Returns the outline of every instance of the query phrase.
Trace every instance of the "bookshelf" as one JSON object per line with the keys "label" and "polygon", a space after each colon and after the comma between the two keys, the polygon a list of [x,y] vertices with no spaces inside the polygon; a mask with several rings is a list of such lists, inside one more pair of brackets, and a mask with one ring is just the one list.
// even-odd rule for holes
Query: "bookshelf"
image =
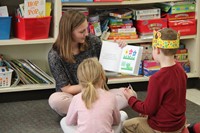
{"label": "bookshelf", "polygon": [[[200,22],[198,21],[200,18],[200,10],[199,12],[200,6],[200,0],[196,0],[196,9],[197,29],[197,34],[195,35],[181,36],[181,42],[182,42],[187,45],[186,46],[189,52],[189,57],[191,68],[191,72],[186,74],[188,75],[188,78],[199,78],[200,76],[200,71],[199,69],[200,65],[200,61],[198,57],[200,57]],[[181,0],[161,0],[163,1],[157,0],[135,0],[131,1],[113,2],[90,2],[86,3],[82,2],[78,3],[66,2],[62,3],[62,6],[67,7],[87,7],[92,10],[95,8],[99,8],[103,7],[105,9],[109,7],[120,7],[118,8],[129,6],[138,6],[147,4],[160,3],[164,2],[168,2],[183,1]],[[111,77],[108,81],[109,84],[125,83],[132,82],[142,82],[147,81],[150,79],[148,77],[134,76],[130,77],[132,76],[126,77],[128,76],[116,76],[116,78]],[[130,40],[125,40],[127,43],[132,44],[148,42],[151,42],[151,39],[142,39],[138,38],[140,39]],[[184,0],[186,1],[188,0]]]}
{"label": "bookshelf", "polygon": [[[47,2],[51,2],[52,4],[52,9],[51,14],[52,18],[51,21],[49,37],[47,39],[29,40],[22,40],[14,37],[13,35],[13,31],[11,29],[11,38],[7,40],[0,40],[0,53],[4,55],[7,59],[20,59],[25,58],[30,60],[35,64],[38,66],[48,74],[50,74],[47,58],[47,56],[48,52],[52,45],[55,41],[58,33],[58,30],[59,20],[61,16],[61,11],[60,6],[61,8],[61,2],[58,0],[47,0]],[[14,87],[0,88],[0,93],[13,92],[21,91],[42,90],[47,89],[51,89],[55,88],[55,84],[34,84],[30,85],[21,85]],[[8,8],[9,14],[13,14],[19,4],[24,2],[24,0],[12,1],[14,0],[1,0],[0,3],[1,6],[7,6]]]}
{"label": "bookshelf", "polygon": [[[15,59],[26,58],[30,60],[38,66],[48,74],[50,74],[47,58],[48,52],[55,40],[58,33],[59,20],[60,20],[63,5],[68,7],[73,6],[86,7],[93,8],[98,6],[98,8],[103,7],[105,8],[109,6],[109,7],[138,5],[156,3],[166,2],[173,1],[182,1],[180,0],[138,0],[118,2],[109,2],[87,3],[63,3],[59,0],[46,0],[52,2],[52,18],[50,30],[50,36],[48,39],[30,40],[25,41],[11,36],[11,39],[7,40],[0,40],[0,52],[6,56],[4,57]],[[197,35],[183,36],[181,38],[181,42],[185,43],[188,49],[189,53],[189,58],[191,65],[191,73],[187,74],[189,78],[196,78],[200,77],[200,59],[199,61],[200,53],[200,21],[197,21]],[[36,84],[32,85],[22,85],[14,87],[0,88],[0,93],[26,91],[39,90],[52,89],[56,86],[54,84],[50,85],[41,85]],[[109,78],[108,83],[110,84],[114,84],[132,82],[144,82],[149,80],[149,77],[137,76],[122,76],[120,75],[115,77]],[[14,1],[12,0],[1,0],[0,5],[4,5],[8,6],[10,11],[14,10],[19,3],[23,3],[23,0]],[[136,43],[151,42],[151,39],[144,40],[142,39],[137,39],[135,40],[127,40],[127,43],[134,44]],[[196,19],[200,19],[200,0],[195,0],[197,1],[196,8]]]}

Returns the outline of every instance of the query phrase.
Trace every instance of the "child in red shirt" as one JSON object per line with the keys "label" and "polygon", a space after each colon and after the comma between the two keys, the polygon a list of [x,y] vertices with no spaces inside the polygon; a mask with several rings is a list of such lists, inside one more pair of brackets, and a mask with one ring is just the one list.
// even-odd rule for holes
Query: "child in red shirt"
{"label": "child in red shirt", "polygon": [[172,29],[168,28],[165,28],[159,31],[154,31],[154,35],[152,43],[153,50],[152,53],[154,60],[160,63],[161,69],[156,73],[150,77],[147,92],[147,98],[143,101],[138,100],[134,95],[133,91],[130,89],[125,89],[124,92],[125,97],[128,99],[129,106],[134,110],[138,112],[147,116],[148,117],[138,117],[127,120],[124,123],[123,131],[126,133],[170,133],[180,133],[183,129],[186,122],[186,118],[185,114],[186,110],[186,94],[187,80],[187,76],[182,67],[175,61],[174,56],[176,54],[176,50],[179,48],[180,38],[179,33]]}

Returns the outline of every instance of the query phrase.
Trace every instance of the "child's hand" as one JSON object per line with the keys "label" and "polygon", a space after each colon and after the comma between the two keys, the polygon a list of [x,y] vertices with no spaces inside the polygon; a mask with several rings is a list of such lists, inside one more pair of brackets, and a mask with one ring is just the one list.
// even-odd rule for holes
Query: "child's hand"
{"label": "child's hand", "polygon": [[118,43],[119,47],[123,48],[124,47],[128,44],[123,40],[119,39],[118,40],[114,39],[114,41]]}
{"label": "child's hand", "polygon": [[139,113],[139,116],[142,117],[147,117],[149,116],[141,113]]}
{"label": "child's hand", "polygon": [[128,88],[125,88],[123,92],[123,93],[127,100],[131,97],[133,96],[137,97],[137,96],[136,92],[132,89],[131,90],[128,86]]}

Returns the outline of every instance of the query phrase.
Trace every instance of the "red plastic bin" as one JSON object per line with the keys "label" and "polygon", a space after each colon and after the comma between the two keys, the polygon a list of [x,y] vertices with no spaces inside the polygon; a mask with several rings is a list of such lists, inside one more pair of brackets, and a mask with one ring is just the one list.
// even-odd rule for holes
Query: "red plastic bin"
{"label": "red plastic bin", "polygon": [[35,18],[26,18],[16,17],[15,28],[15,36],[18,38],[25,40],[40,39],[44,39],[48,38],[49,34],[49,30],[50,26],[51,16],[47,16],[49,17]]}

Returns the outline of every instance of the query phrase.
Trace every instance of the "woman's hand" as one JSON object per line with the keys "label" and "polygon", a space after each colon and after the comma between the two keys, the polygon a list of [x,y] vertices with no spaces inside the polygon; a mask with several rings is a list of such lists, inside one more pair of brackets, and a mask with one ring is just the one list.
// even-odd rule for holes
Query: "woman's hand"
{"label": "woman's hand", "polygon": [[116,40],[115,38],[114,42],[118,43],[119,47],[123,48],[124,47],[128,44],[123,40],[119,39]]}

